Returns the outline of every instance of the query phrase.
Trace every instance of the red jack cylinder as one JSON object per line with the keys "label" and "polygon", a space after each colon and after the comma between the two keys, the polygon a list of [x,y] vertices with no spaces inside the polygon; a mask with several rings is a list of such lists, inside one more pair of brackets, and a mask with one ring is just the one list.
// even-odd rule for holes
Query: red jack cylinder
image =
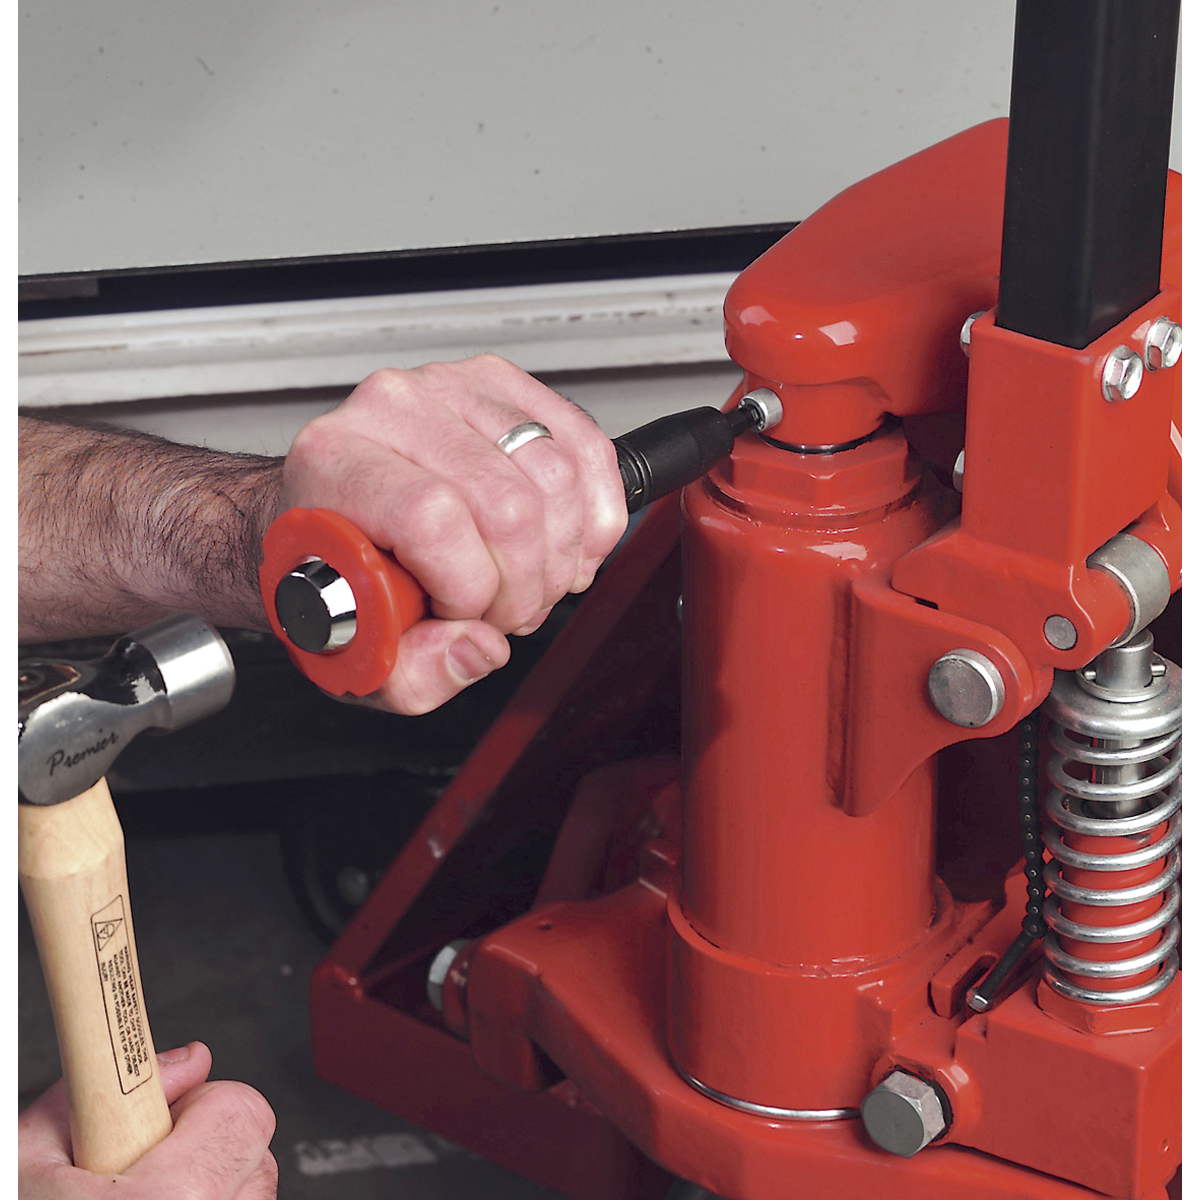
{"label": "red jack cylinder", "polygon": [[861,988],[887,976],[886,963],[926,938],[936,914],[933,868],[934,769],[926,762],[889,800],[865,818],[848,816],[841,806],[849,654],[853,636],[849,590],[853,579],[871,573],[886,575],[895,559],[937,529],[936,501],[898,429],[834,454],[796,454],[756,438],[739,446],[726,467],[684,493],[684,690],[692,699],[684,729],[683,879],[680,893],[668,906],[673,930],[670,1045],[678,1069],[719,1098],[801,1114],[858,1107],[877,1048],[859,1033]]}

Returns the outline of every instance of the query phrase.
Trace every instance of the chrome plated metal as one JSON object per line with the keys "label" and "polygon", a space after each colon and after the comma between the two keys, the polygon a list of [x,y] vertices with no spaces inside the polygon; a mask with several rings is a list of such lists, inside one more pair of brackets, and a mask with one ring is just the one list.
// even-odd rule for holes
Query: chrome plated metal
{"label": "chrome plated metal", "polygon": [[1131,640],[1165,610],[1171,594],[1170,578],[1163,560],[1149,544],[1130,534],[1120,533],[1088,557],[1085,564],[1090,568],[1104,571],[1114,578],[1125,593],[1130,607],[1130,623],[1113,644],[1119,646]]}
{"label": "chrome plated metal", "polygon": [[783,416],[783,406],[778,396],[768,388],[762,387],[753,390],[742,397],[738,404],[738,408],[744,408],[750,411],[758,431],[764,432],[778,425]]}
{"label": "chrome plated metal", "polygon": [[959,452],[954,464],[952,471],[952,483],[955,490],[961,494],[963,490],[965,469],[965,450]]}
{"label": "chrome plated metal", "polygon": [[166,731],[183,727],[224,707],[231,697],[235,679],[234,663],[222,638],[206,620],[190,614],[177,614],[117,640],[103,658],[85,661],[26,658],[18,663],[18,795],[22,802],[43,805],[60,803],[84,792],[104,775],[128,740],[147,729]]}
{"label": "chrome plated metal", "polygon": [[469,944],[469,939],[456,939],[446,944],[433,959],[427,975],[427,996],[431,1004],[440,1014],[443,1010],[443,995],[444,985],[454,961],[463,948]]}
{"label": "chrome plated metal", "polygon": [[181,613],[167,618],[130,635],[124,642],[135,642],[152,657],[163,682],[169,714],[167,728],[178,729],[197,721],[224,707],[232,696],[235,678],[234,664],[226,643],[207,621],[188,613]]}
{"label": "chrome plated metal", "polygon": [[1139,389],[1143,380],[1144,364],[1140,355],[1128,346],[1122,345],[1115,348],[1105,359],[1102,369],[1102,394],[1107,402],[1120,402],[1130,400]]}
{"label": "chrome plated metal", "polygon": [[[1126,1004],[1149,998],[1169,985],[1179,967],[1180,901],[1182,676],[1179,668],[1154,655],[1151,635],[1142,632],[1131,643],[1108,650],[1081,672],[1058,672],[1045,708],[1049,718],[1048,739],[1052,752],[1046,767],[1048,786],[1043,805],[1046,822],[1044,842],[1052,857],[1044,872],[1049,894],[1045,906],[1045,979],[1051,987],[1070,998],[1094,1005]],[[1097,961],[1064,951],[1059,938],[1105,946],[1133,945],[1157,933],[1162,935],[1154,946],[1111,961]],[[1065,869],[1106,875],[1155,865],[1162,866],[1151,879],[1131,887],[1105,887],[1094,880],[1086,887],[1063,877]],[[1103,909],[1151,901],[1161,896],[1160,906],[1150,913],[1116,925],[1103,923]],[[1079,839],[1134,838],[1135,846],[1107,853],[1079,848]],[[1088,981],[1130,980],[1149,970],[1157,970],[1152,979],[1114,990],[1088,986]],[[1096,923],[1079,918],[1078,907],[1095,908]],[[1135,844],[1160,827],[1164,831],[1150,844]],[[1071,918],[1062,913],[1063,902],[1077,907]]]}
{"label": "chrome plated metal", "polygon": [[1145,365],[1148,370],[1169,369],[1178,364],[1182,351],[1182,329],[1180,325],[1165,316],[1155,319],[1147,333],[1144,350]]}
{"label": "chrome plated metal", "polygon": [[863,1123],[871,1139],[883,1149],[902,1157],[912,1157],[947,1129],[946,1115],[936,1089],[926,1081],[903,1071],[894,1070],[864,1098],[861,1108]]}
{"label": "chrome plated metal", "polygon": [[971,332],[973,325],[978,318],[984,315],[985,309],[980,311],[973,313],[964,321],[960,331],[959,343],[963,353],[969,357],[970,350]]}
{"label": "chrome plated metal", "polygon": [[714,1101],[746,1113],[781,1120],[805,1122],[820,1122],[853,1119],[859,1117],[859,1110],[854,1108],[790,1109],[760,1104],[732,1097],[704,1084],[674,1064],[678,1074],[693,1088]]}
{"label": "chrome plated metal", "polygon": [[318,559],[312,559],[294,569],[281,579],[276,588],[274,599],[276,614],[288,637],[299,649],[318,654],[331,653],[349,644],[357,631],[356,600],[350,583],[328,564]]}
{"label": "chrome plated metal", "polygon": [[974,728],[986,725],[997,716],[1004,704],[1005,690],[1003,679],[995,665],[984,655],[972,649],[959,649],[946,653],[934,663],[928,674],[928,693],[935,707],[942,716],[959,726]]}
{"label": "chrome plated metal", "polygon": [[497,445],[501,451],[507,455],[511,455],[518,449],[532,441],[544,437],[553,439],[551,431],[542,423],[535,421],[528,421],[517,425],[511,429],[498,440]]}

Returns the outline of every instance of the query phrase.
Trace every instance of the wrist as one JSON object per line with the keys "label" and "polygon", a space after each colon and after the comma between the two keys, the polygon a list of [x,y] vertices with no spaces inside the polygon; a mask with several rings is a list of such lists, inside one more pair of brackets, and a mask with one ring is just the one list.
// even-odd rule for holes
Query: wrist
{"label": "wrist", "polygon": [[202,461],[192,458],[187,465],[188,476],[152,492],[137,542],[150,550],[146,555],[132,554],[126,559],[132,571],[127,583],[131,591],[166,611],[191,610],[222,627],[269,630],[258,585],[263,535],[280,510],[282,459],[210,453]]}

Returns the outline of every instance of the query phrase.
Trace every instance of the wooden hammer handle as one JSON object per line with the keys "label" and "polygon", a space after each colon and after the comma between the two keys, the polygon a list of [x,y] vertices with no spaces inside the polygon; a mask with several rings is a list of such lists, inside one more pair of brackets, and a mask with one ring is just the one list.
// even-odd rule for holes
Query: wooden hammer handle
{"label": "wooden hammer handle", "polygon": [[19,805],[18,858],[19,875],[50,998],[68,1098],[74,1163],[99,1174],[122,1173],[172,1129],[146,1014],[130,912],[123,834],[104,779],[76,798],[52,806]]}

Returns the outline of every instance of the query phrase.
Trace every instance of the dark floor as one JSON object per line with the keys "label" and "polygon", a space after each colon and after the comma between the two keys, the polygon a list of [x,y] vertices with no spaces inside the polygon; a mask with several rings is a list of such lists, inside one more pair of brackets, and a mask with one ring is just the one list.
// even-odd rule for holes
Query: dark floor
{"label": "dark floor", "polygon": [[[279,1122],[273,1146],[280,1168],[280,1196],[292,1200],[447,1200],[482,1197],[498,1200],[532,1200],[553,1194],[327,1085],[314,1076],[308,1042],[307,983],[325,945],[304,920],[285,879],[276,835],[271,831],[152,836],[130,831],[126,840],[130,886],[147,1006],[157,1047],[163,1050],[198,1038],[214,1053],[213,1077],[240,1078],[260,1090],[273,1105]],[[19,1093],[22,1108],[59,1076],[52,1024],[30,930],[22,908],[19,929]]]}

